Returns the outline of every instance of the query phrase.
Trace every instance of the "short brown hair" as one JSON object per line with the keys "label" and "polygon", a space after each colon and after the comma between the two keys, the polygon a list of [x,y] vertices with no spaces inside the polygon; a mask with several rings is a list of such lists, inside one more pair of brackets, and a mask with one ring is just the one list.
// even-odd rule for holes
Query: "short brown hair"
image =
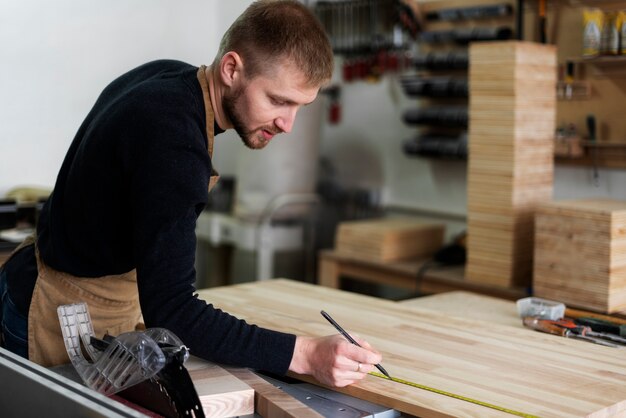
{"label": "short brown hair", "polygon": [[223,36],[214,64],[218,64],[222,57],[229,51],[235,51],[242,57],[246,76],[252,78],[261,73],[268,63],[275,63],[284,58],[292,59],[312,86],[325,84],[332,77],[333,67],[333,54],[328,38],[316,17],[306,6],[294,0],[260,0],[254,2],[240,15]]}

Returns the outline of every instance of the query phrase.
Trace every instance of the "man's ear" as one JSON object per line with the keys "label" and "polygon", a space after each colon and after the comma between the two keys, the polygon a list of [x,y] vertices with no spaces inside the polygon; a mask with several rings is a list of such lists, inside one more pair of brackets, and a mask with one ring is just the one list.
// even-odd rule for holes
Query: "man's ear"
{"label": "man's ear", "polygon": [[223,83],[227,86],[230,87],[239,82],[243,75],[243,62],[240,55],[233,51],[229,51],[224,55],[220,61],[219,73]]}

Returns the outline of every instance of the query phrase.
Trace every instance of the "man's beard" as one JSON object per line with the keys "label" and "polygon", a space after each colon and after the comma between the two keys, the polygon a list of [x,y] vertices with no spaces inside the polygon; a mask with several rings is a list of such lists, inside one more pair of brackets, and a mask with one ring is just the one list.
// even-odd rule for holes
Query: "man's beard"
{"label": "man's beard", "polygon": [[255,135],[261,136],[261,132],[256,130],[250,131],[247,129],[243,121],[243,117],[237,109],[237,105],[244,91],[243,87],[233,91],[232,95],[225,95],[223,99],[223,108],[225,115],[231,122],[235,130],[242,140],[243,144],[250,149],[262,149],[267,145],[268,141],[264,141],[261,139],[255,140]]}

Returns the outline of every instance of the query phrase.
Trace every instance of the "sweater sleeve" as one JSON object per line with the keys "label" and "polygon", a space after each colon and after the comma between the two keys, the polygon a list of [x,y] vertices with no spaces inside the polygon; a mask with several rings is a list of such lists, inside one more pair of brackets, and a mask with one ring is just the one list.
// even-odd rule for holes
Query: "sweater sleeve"
{"label": "sweater sleeve", "polygon": [[182,339],[194,355],[219,363],[249,367],[280,374],[286,373],[292,357],[295,344],[295,336],[266,329],[246,323],[195,297],[195,229],[197,217],[206,204],[211,163],[206,150],[206,140],[197,121],[180,120],[169,115],[159,115],[157,108],[146,114],[134,115],[134,126],[141,126],[143,137],[148,139],[135,150],[137,155],[129,191],[132,208],[133,226],[132,234],[140,300],[143,316],[148,327],[163,327],[169,329]]}

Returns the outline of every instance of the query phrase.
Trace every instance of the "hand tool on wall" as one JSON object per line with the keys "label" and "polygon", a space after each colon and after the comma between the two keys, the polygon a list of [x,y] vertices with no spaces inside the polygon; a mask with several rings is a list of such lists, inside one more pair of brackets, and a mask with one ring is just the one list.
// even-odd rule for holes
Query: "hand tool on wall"
{"label": "hand tool on wall", "polygon": [[436,70],[467,70],[469,65],[468,53],[465,51],[452,51],[448,52],[431,52],[424,54],[420,54],[415,57],[413,64],[417,69]]}
{"label": "hand tool on wall", "polygon": [[440,134],[435,134],[427,133],[416,138],[405,141],[403,145],[403,150],[407,155],[414,156],[459,159],[467,159],[468,152],[467,133],[455,136]]}
{"label": "hand tool on wall", "polygon": [[543,45],[547,42],[546,23],[546,0],[539,0],[538,8],[539,26],[539,35],[540,41]]}
{"label": "hand tool on wall", "polygon": [[586,120],[586,122],[589,135],[589,140],[592,144],[593,160],[593,176],[594,184],[597,188],[599,185],[598,156],[598,148],[596,132],[596,120],[594,114],[588,114]]}
{"label": "hand tool on wall", "polygon": [[452,8],[445,8],[428,12],[426,15],[426,19],[432,21],[456,21],[468,19],[475,19],[501,17],[510,15],[513,10],[511,5],[507,3],[498,4],[481,6],[476,6]]}
{"label": "hand tool on wall", "polygon": [[426,31],[421,33],[420,40],[429,43],[448,43],[453,42],[461,45],[465,45],[471,42],[485,41],[506,40],[511,39],[513,35],[512,29],[505,26],[499,27],[481,27],[461,28],[448,30]]}
{"label": "hand tool on wall", "polygon": [[517,0],[516,5],[516,40],[524,40],[524,33],[523,29],[524,25],[524,0]]}
{"label": "hand tool on wall", "polygon": [[403,118],[406,123],[418,125],[425,124],[436,126],[456,127],[465,128],[468,124],[468,109],[464,106],[438,106],[436,107],[409,109],[404,112]]}
{"label": "hand tool on wall", "polygon": [[536,317],[525,317],[523,320],[523,325],[532,329],[546,333],[568,338],[584,340],[597,344],[615,348],[622,348],[625,346],[607,341],[603,339],[587,335],[588,333],[580,330],[580,327],[575,324],[573,327],[562,324],[557,324],[557,321],[547,320]]}
{"label": "hand tool on wall", "polygon": [[425,78],[419,77],[405,78],[400,81],[405,92],[408,96],[427,97],[468,97],[468,83],[467,79],[443,76],[431,77]]}
{"label": "hand tool on wall", "polygon": [[397,6],[399,18],[401,23],[413,38],[416,39],[418,34],[423,27],[423,18],[420,9],[416,0],[397,0]]}

